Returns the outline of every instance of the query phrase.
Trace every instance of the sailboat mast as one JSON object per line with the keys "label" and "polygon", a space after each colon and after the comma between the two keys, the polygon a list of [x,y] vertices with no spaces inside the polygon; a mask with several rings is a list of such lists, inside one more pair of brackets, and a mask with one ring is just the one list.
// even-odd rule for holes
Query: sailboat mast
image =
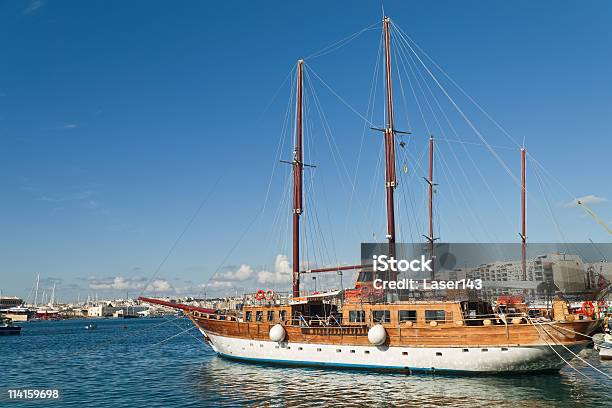
{"label": "sailboat mast", "polygon": [[385,184],[386,192],[387,222],[387,237],[391,254],[394,255],[394,245],[396,241],[395,230],[394,203],[394,190],[397,184],[396,179],[395,146],[395,131],[393,119],[392,79],[391,74],[390,39],[390,18],[384,17],[383,25],[384,30],[385,53],[387,100],[387,126],[384,133],[385,156],[386,170],[386,180]]}
{"label": "sailboat mast", "polygon": [[37,304],[38,296],[39,286],[39,282],[40,274],[37,274],[36,287],[34,301],[34,305],[36,308]]}
{"label": "sailboat mast", "polygon": [[300,269],[300,226],[299,222],[302,211],[303,170],[302,133],[302,97],[303,75],[303,60],[298,60],[297,71],[296,117],[296,129],[295,146],[293,162],[293,259],[293,283],[292,287],[293,297],[299,297]]}
{"label": "sailboat mast", "polygon": [[432,268],[431,279],[433,280],[435,277],[435,272],[434,266],[435,262],[434,251],[434,242],[433,213],[433,189],[434,185],[433,178],[433,171],[434,149],[434,140],[432,135],[429,141],[430,152],[429,157],[429,177],[428,181],[429,187],[429,232],[430,254],[432,261]]}
{"label": "sailboat mast", "polygon": [[521,248],[521,256],[522,278],[524,281],[527,280],[526,265],[526,238],[527,240],[526,231],[526,195],[525,197],[526,189],[526,167],[525,163],[526,155],[526,151],[524,147],[521,150],[521,214],[522,224],[521,239],[522,243]]}

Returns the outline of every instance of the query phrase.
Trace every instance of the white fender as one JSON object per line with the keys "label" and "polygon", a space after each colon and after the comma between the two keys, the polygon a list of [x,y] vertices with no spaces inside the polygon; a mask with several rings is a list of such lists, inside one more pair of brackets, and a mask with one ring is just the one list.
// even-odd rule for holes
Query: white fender
{"label": "white fender", "polygon": [[378,324],[371,327],[368,332],[368,339],[371,344],[376,345],[382,345],[386,340],[387,335],[385,329],[382,325]]}
{"label": "white fender", "polygon": [[285,339],[286,333],[285,329],[284,328],[281,324],[276,324],[270,329],[269,334],[270,339],[275,342],[281,342]]}

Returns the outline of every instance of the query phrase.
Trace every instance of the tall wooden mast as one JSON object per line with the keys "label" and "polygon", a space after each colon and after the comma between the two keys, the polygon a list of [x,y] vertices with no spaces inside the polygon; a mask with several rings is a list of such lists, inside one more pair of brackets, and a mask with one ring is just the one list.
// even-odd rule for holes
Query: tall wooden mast
{"label": "tall wooden mast", "polygon": [[433,136],[430,136],[429,143],[430,152],[429,153],[429,173],[428,178],[425,179],[428,184],[428,201],[429,235],[425,237],[429,242],[430,249],[429,247],[430,256],[432,260],[432,268],[431,279],[433,280],[435,277],[435,262],[434,245],[436,238],[434,237],[433,216],[433,193],[435,184],[433,179],[434,161],[434,141]]}
{"label": "tall wooden mast", "polygon": [[296,129],[293,165],[293,258],[292,262],[293,274],[293,283],[292,287],[293,297],[299,297],[300,269],[300,216],[302,212],[303,166],[303,154],[302,147],[303,143],[302,136],[303,127],[302,122],[302,97],[303,75],[303,60],[298,60],[297,71],[296,117]]}
{"label": "tall wooden mast", "polygon": [[527,238],[526,233],[526,195],[525,197],[526,189],[526,165],[525,167],[526,151],[524,147],[521,150],[521,216],[522,222],[521,239],[522,243],[521,248],[521,257],[522,279],[527,281],[526,260],[526,242]]}
{"label": "tall wooden mast", "polygon": [[384,17],[383,25],[384,31],[386,70],[387,106],[387,126],[384,130],[385,162],[386,162],[386,178],[385,182],[386,194],[387,222],[387,237],[391,254],[394,254],[396,238],[395,233],[394,200],[394,190],[397,185],[396,178],[395,147],[395,131],[393,117],[392,83],[391,72],[390,39],[390,18]]}

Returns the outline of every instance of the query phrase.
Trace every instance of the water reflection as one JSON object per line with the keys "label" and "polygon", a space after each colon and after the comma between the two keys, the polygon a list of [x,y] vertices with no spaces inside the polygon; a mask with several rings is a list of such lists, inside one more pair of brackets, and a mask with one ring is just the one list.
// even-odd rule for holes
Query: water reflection
{"label": "water reflection", "polygon": [[[456,376],[412,375],[355,371],[340,371],[309,368],[294,368],[260,365],[230,361],[213,356],[188,377],[196,388],[196,392],[206,401],[213,394],[218,404],[284,407],[337,406],[447,406],[464,407],[511,406],[547,407],[565,404],[572,406],[599,406],[606,401],[611,390],[610,383],[592,383],[570,370],[564,370],[559,374],[545,374],[509,377],[495,376]],[[602,368],[612,372],[608,366]]]}

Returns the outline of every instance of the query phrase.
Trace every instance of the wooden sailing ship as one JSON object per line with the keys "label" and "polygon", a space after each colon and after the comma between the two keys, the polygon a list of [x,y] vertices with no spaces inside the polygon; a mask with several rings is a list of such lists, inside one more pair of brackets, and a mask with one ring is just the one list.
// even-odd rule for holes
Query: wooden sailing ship
{"label": "wooden sailing ship", "polygon": [[[253,300],[237,313],[220,313],[207,309],[146,298],[141,300],[183,310],[216,353],[231,359],[270,363],[408,371],[498,372],[527,372],[560,369],[591,340],[587,337],[601,326],[599,319],[577,319],[568,312],[567,304],[561,298],[555,301],[552,319],[534,322],[529,316],[525,305],[519,304],[503,313],[488,303],[470,304],[470,300],[409,300],[391,299],[383,293],[373,296],[372,283],[366,276],[367,264],[300,271],[300,217],[303,212],[303,154],[302,113],[303,60],[297,62],[295,147],[292,164],[293,176],[293,199],[292,296],[282,301],[275,297]],[[397,130],[394,126],[390,40],[390,18],[384,17],[383,24],[386,94],[386,127],[380,130],[384,136],[387,231],[388,251],[393,254],[396,242],[394,203],[394,191],[397,186],[395,148]],[[306,273],[321,273],[349,269],[361,271],[354,290],[300,296],[300,276]],[[430,141],[429,196],[429,234],[426,238],[433,251],[434,236],[432,212],[433,188],[433,137]],[[526,152],[522,149],[522,202],[523,226],[521,236],[523,275],[525,271],[525,190],[524,161]],[[360,296],[366,288],[369,296]]]}

